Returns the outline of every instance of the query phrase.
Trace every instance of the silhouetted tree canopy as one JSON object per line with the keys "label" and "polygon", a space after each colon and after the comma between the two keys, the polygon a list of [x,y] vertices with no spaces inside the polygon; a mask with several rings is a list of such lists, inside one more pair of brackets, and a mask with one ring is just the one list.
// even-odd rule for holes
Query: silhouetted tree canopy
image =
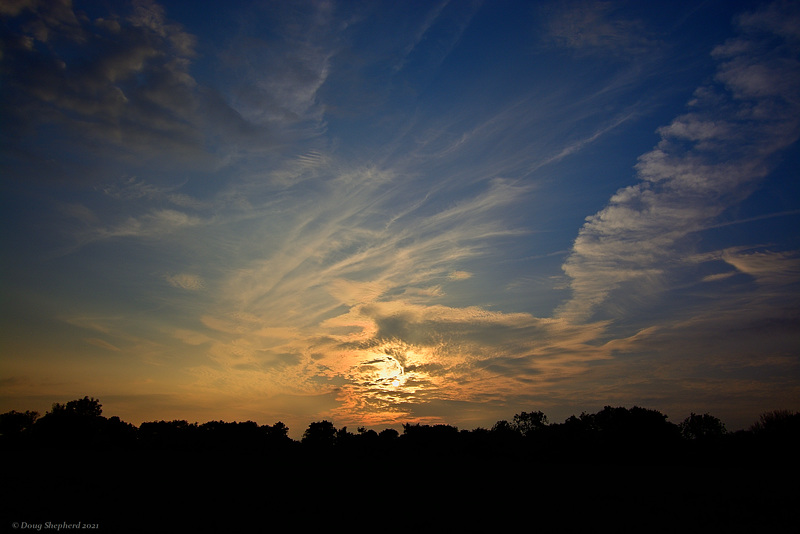
{"label": "silhouetted tree canopy", "polygon": [[18,412],[14,410],[10,411],[0,415],[0,435],[13,435],[18,434],[30,428],[39,417],[39,413],[35,411]]}
{"label": "silhouetted tree canopy", "polygon": [[796,438],[800,432],[800,412],[792,412],[788,410],[774,410],[774,411],[763,413],[758,420],[751,428],[754,433],[764,435],[792,437]]}
{"label": "silhouetted tree canopy", "polygon": [[513,435],[517,435],[518,433],[517,429],[507,420],[498,420],[493,426],[491,430],[494,434],[509,437]]}
{"label": "silhouetted tree canopy", "polygon": [[70,401],[65,404],[53,403],[51,412],[46,415],[56,417],[77,417],[94,418],[102,416],[102,406],[98,400],[87,396],[81,399]]}
{"label": "silhouetted tree canopy", "polygon": [[155,451],[230,451],[253,454],[327,453],[345,455],[350,461],[396,453],[434,455],[441,459],[469,456],[471,460],[504,458],[510,461],[573,463],[641,462],[654,463],[750,461],[754,466],[775,461],[794,466],[797,462],[791,449],[800,445],[800,413],[780,410],[765,413],[747,430],[727,433],[724,423],[713,415],[692,413],[679,424],[670,423],[666,415],[654,409],[605,406],[600,412],[569,416],[563,423],[551,423],[542,411],[523,411],[506,420],[497,421],[491,429],[460,430],[452,425],[409,423],[402,424],[402,434],[392,427],[378,431],[361,427],[353,434],[345,427],[337,429],[332,422],[325,420],[310,423],[298,443],[290,438],[288,427],[281,422],[271,425],[260,425],[253,421],[236,422],[212,421],[200,424],[182,420],[143,422],[137,427],[114,417],[107,418],[102,415],[102,406],[97,399],[86,397],[61,404],[56,402],[42,418],[37,412],[13,410],[0,415],[0,448],[58,448],[95,450],[105,448],[122,448]]}
{"label": "silhouetted tree canopy", "polygon": [[724,423],[717,418],[707,413],[700,415],[691,413],[679,426],[682,437],[691,440],[702,440],[706,439],[717,438],[724,435],[726,431]]}
{"label": "silhouetted tree canopy", "polygon": [[331,422],[325,420],[317,422],[312,422],[303,434],[301,442],[305,445],[318,448],[328,448],[333,446],[336,441],[337,435],[337,430]]}
{"label": "silhouetted tree canopy", "polygon": [[512,428],[524,436],[529,437],[534,435],[534,433],[541,430],[548,425],[548,420],[546,415],[540,411],[535,412],[524,412],[514,415],[513,419]]}
{"label": "silhouetted tree canopy", "polygon": [[399,436],[399,432],[395,429],[391,428],[382,429],[378,436],[382,440],[387,441],[391,441],[395,439]]}

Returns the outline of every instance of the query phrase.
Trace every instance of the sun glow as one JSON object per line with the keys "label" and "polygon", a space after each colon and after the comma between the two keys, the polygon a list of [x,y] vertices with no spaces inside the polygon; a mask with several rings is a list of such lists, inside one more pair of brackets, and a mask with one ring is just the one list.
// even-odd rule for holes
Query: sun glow
{"label": "sun glow", "polygon": [[391,387],[399,387],[404,381],[404,369],[401,363],[393,356],[386,354],[371,354],[369,359],[362,361],[357,365],[356,370],[361,382],[369,387],[381,390]]}
{"label": "sun glow", "polygon": [[358,363],[352,367],[349,374],[352,380],[361,387],[361,394],[369,397],[376,395],[385,398],[386,394],[402,392],[404,396],[413,394],[424,384],[430,383],[427,373],[420,370],[431,363],[433,356],[430,349],[423,347],[415,346],[395,340],[388,340],[361,353]]}

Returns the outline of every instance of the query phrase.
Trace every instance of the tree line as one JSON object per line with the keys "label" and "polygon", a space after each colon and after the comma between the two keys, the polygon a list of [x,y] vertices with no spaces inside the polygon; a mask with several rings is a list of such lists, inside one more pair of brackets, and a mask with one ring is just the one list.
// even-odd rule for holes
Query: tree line
{"label": "tree line", "polygon": [[465,430],[446,424],[402,424],[402,433],[392,428],[377,431],[360,427],[354,432],[325,420],[310,423],[299,441],[288,437],[289,428],[281,422],[270,425],[259,425],[253,421],[237,422],[212,421],[201,424],[181,420],[144,422],[137,427],[115,416],[104,417],[99,400],[88,397],[56,404],[43,416],[34,411],[19,412],[14,410],[0,414],[0,449],[106,449],[198,451],[277,452],[281,454],[363,456],[374,454],[401,453],[447,458],[468,456],[481,459],[499,458],[534,459],[540,462],[642,462],[660,464],[689,461],[746,463],[752,465],[797,465],[796,450],[800,450],[800,412],[777,410],[764,413],[749,429],[729,432],[722,421],[713,415],[693,413],[677,424],[668,421],[668,416],[654,409],[606,406],[598,412],[571,416],[561,423],[551,423],[542,411],[521,412],[488,428]]}

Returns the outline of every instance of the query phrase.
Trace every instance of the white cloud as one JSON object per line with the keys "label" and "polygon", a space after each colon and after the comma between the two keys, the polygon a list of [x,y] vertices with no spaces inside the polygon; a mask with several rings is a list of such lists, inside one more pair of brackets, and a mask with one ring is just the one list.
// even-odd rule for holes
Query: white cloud
{"label": "white cloud", "polygon": [[727,208],[744,199],[769,172],[772,156],[798,139],[800,132],[800,114],[798,66],[784,60],[787,53],[797,49],[797,42],[763,50],[761,36],[747,35],[742,45],[728,48],[727,54],[739,53],[720,66],[718,78],[726,84],[727,94],[711,86],[700,88],[691,103],[692,111],[658,130],[662,138],[657,147],[641,157],[636,167],[641,182],[618,191],[603,210],[590,217],[580,231],[563,269],[571,280],[572,298],[558,309],[558,315],[585,320],[623,284],[631,284],[645,294],[659,289],[662,275],[683,252],[682,239],[706,227]]}
{"label": "white cloud", "polygon": [[767,250],[757,251],[750,251],[737,248],[724,250],[721,255],[721,259],[735,268],[740,272],[753,276],[759,284],[770,286],[786,286],[800,281],[800,259],[797,252],[776,252]]}
{"label": "white cloud", "polygon": [[448,276],[449,279],[455,281],[465,280],[470,278],[473,276],[471,272],[458,270],[450,273]]}

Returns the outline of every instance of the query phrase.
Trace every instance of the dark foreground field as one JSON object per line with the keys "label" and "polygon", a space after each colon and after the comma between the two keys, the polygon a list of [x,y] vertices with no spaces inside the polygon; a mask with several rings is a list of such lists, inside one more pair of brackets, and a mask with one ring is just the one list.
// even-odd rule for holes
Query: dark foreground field
{"label": "dark foreground field", "polygon": [[536,459],[439,455],[406,457],[387,455],[348,456],[289,454],[283,457],[225,452],[35,450],[5,452],[2,486],[2,532],[28,532],[41,524],[41,531],[59,532],[92,530],[104,532],[276,532],[280,531],[431,532],[683,532],[797,532],[799,494],[796,469],[746,467],[561,463],[543,463]]}

